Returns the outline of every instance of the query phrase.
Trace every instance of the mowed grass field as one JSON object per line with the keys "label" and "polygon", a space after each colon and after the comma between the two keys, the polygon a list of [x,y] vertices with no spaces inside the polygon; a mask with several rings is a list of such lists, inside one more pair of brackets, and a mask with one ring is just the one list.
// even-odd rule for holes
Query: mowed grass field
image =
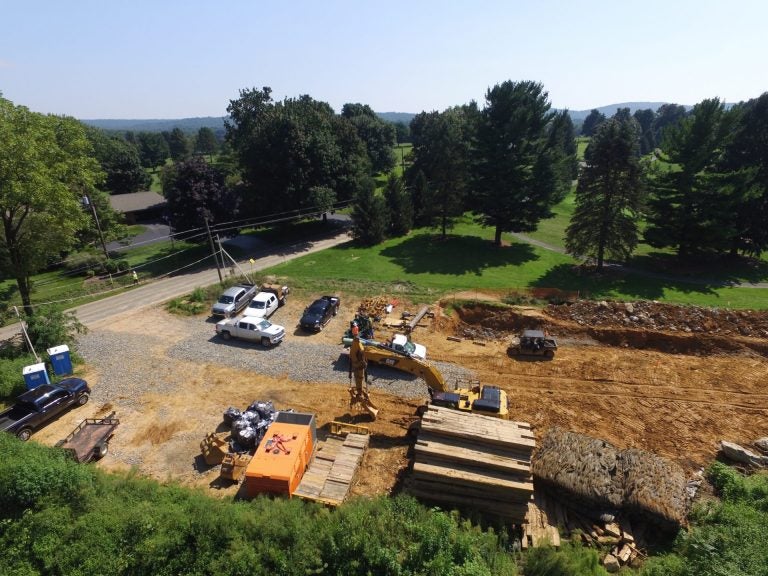
{"label": "mowed grass field", "polygon": [[351,242],[322,252],[305,256],[269,269],[265,273],[286,277],[297,287],[319,291],[331,289],[361,294],[372,293],[401,293],[416,301],[430,301],[442,295],[456,291],[487,290],[514,292],[527,287],[545,287],[579,292],[583,297],[630,300],[649,299],[677,303],[740,308],[768,309],[768,289],[721,286],[725,279],[716,279],[712,282],[693,277],[686,281],[650,275],[609,270],[601,276],[581,268],[570,256],[534,246],[505,235],[503,247],[492,246],[492,229],[479,227],[467,216],[458,223],[445,240],[432,230],[420,229],[403,238],[390,239],[378,246],[363,248]]}

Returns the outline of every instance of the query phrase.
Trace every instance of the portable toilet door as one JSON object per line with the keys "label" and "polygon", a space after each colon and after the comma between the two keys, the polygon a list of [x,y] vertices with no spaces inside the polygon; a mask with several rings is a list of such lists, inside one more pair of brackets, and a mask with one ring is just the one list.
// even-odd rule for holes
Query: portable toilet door
{"label": "portable toilet door", "polygon": [[28,390],[44,384],[50,384],[50,380],[44,363],[40,363],[23,367],[23,376]]}
{"label": "portable toilet door", "polygon": [[54,374],[59,376],[70,375],[73,371],[72,363],[69,349],[67,345],[62,345],[46,349],[52,365]]}

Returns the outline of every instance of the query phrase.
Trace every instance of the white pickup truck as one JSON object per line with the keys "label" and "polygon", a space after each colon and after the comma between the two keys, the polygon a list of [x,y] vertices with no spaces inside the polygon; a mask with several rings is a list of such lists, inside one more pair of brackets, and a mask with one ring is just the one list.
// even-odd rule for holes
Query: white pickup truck
{"label": "white pickup truck", "polygon": [[286,329],[282,326],[274,324],[263,318],[248,316],[240,318],[220,320],[216,325],[216,332],[225,340],[232,338],[237,338],[256,342],[260,342],[263,346],[268,347],[279,344],[284,338]]}

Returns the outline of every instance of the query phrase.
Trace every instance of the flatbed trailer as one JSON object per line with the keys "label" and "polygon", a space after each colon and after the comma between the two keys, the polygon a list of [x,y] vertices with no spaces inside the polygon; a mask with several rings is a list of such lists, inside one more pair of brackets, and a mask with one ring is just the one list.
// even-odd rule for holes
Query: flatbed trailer
{"label": "flatbed trailer", "polygon": [[73,458],[81,463],[85,463],[102,458],[107,454],[109,442],[113,435],[115,430],[119,423],[119,419],[115,418],[115,412],[104,418],[91,418],[83,420],[65,439],[59,441],[56,445],[70,452]]}

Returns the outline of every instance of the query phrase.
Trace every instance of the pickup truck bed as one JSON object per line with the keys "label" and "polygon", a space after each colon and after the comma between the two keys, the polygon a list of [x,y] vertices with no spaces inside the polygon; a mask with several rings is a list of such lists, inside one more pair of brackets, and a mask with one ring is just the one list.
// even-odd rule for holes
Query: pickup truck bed
{"label": "pickup truck bed", "polygon": [[85,419],[64,439],[59,441],[56,445],[70,451],[75,460],[81,463],[104,457],[108,450],[108,443],[119,423],[119,419],[113,417],[116,413],[112,412],[108,417],[100,419]]}

